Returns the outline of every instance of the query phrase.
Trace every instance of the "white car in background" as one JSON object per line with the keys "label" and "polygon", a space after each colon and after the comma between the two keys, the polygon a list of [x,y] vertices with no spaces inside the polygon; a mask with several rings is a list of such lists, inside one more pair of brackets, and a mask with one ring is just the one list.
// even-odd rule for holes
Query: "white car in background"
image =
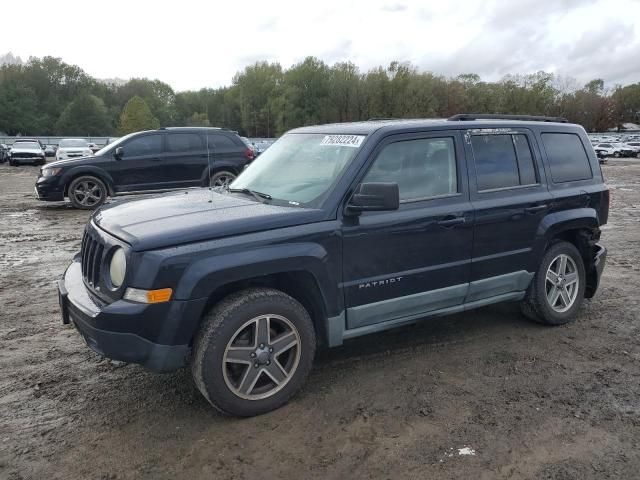
{"label": "white car in background", "polygon": [[56,160],[64,160],[72,158],[79,158],[94,155],[87,141],[82,139],[61,139],[56,152]]}
{"label": "white car in background", "polygon": [[612,143],[600,143],[593,146],[593,147],[597,154],[604,156],[613,156],[617,158],[623,156],[623,149],[619,146]]}

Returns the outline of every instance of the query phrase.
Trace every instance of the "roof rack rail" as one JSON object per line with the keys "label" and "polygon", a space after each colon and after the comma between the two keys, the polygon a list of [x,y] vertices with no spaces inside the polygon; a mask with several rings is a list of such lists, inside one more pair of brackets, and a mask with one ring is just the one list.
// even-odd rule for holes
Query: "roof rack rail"
{"label": "roof rack rail", "polygon": [[448,118],[449,121],[461,121],[484,120],[509,120],[532,121],[546,122],[569,123],[567,119],[562,117],[550,117],[544,116],[522,115],[497,114],[457,114]]}

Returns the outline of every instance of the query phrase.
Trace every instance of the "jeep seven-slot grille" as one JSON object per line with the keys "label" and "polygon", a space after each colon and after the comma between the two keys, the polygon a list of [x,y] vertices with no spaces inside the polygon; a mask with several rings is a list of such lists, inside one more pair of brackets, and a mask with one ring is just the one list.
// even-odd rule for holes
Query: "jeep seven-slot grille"
{"label": "jeep seven-slot grille", "polygon": [[98,285],[100,278],[100,271],[104,249],[104,245],[100,243],[99,239],[95,238],[87,231],[85,231],[81,248],[81,267],[83,278],[88,285],[94,288]]}

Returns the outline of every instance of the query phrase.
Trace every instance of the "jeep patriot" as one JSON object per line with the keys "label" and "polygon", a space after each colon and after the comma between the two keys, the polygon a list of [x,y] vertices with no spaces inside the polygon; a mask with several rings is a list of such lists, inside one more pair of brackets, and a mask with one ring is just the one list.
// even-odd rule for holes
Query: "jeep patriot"
{"label": "jeep patriot", "polygon": [[73,323],[91,349],[104,356],[165,372],[189,366],[198,389],[214,407],[230,415],[253,416],[280,407],[299,389],[310,371],[317,345],[338,346],[346,340],[423,320],[505,301],[520,302],[524,316],[547,325],[561,325],[577,317],[583,299],[595,295],[607,254],[599,242],[600,227],[608,221],[609,196],[595,153],[583,128],[559,118],[487,115],[460,115],[439,120],[382,120],[304,127],[286,133],[227,187],[194,189],[97,209],[86,226],[80,250],[58,284],[63,323]]}

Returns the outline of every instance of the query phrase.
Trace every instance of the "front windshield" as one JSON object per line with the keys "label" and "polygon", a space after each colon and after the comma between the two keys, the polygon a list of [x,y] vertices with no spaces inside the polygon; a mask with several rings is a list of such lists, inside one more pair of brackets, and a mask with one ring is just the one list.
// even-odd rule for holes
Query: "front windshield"
{"label": "front windshield", "polygon": [[64,139],[59,142],[59,147],[62,148],[86,148],[88,145],[87,141],[80,139]]}
{"label": "front windshield", "polygon": [[39,149],[40,145],[36,142],[15,142],[12,148],[15,149]]}
{"label": "front windshield", "polygon": [[112,142],[107,144],[95,153],[95,155],[100,155],[106,153],[111,150],[116,148],[132,136],[138,132],[134,132],[119,138],[115,137],[110,137],[109,141]]}
{"label": "front windshield", "polygon": [[256,160],[230,185],[231,189],[248,189],[267,194],[274,198],[291,204],[315,207],[320,204],[332,186],[358,151],[365,137],[360,135],[293,134],[287,134],[277,141]]}

